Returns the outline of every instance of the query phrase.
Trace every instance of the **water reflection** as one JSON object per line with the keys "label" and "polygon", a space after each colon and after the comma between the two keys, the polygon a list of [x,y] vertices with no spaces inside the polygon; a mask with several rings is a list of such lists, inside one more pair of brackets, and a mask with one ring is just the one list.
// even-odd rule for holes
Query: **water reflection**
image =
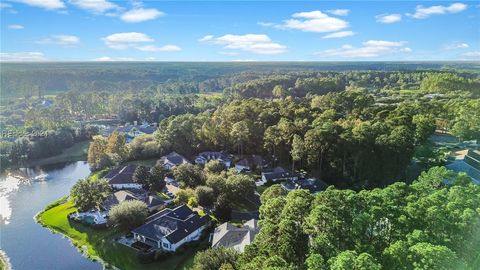
{"label": "water reflection", "polygon": [[0,176],[0,213],[1,217],[0,224],[0,248],[7,253],[14,270],[20,270],[83,269],[102,269],[101,265],[85,258],[76,248],[71,245],[70,241],[57,234],[53,234],[35,222],[33,217],[47,205],[68,194],[70,189],[79,179],[84,178],[90,173],[88,165],[84,162],[75,162],[68,164],[61,164],[17,170],[9,174]]}
{"label": "water reflection", "polygon": [[0,183],[0,224],[5,225],[9,224],[12,213],[12,210],[9,198],[11,194],[15,193],[23,185],[29,185],[33,182],[40,182],[48,180],[49,175],[45,172],[44,168],[40,167],[33,168],[22,168],[5,173],[1,176]]}

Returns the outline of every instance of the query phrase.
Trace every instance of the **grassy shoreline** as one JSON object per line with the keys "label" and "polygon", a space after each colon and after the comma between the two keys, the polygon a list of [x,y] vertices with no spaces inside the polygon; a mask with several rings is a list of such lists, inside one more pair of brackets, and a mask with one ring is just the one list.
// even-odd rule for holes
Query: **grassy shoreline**
{"label": "grassy shoreline", "polygon": [[10,270],[12,269],[9,261],[8,257],[3,250],[0,250],[0,270]]}
{"label": "grassy shoreline", "polygon": [[179,270],[188,269],[192,266],[194,255],[198,249],[192,248],[171,256],[163,260],[154,262],[149,264],[142,264],[138,261],[136,251],[120,244],[115,241],[122,233],[114,229],[95,229],[68,220],[67,215],[77,210],[72,203],[65,198],[63,198],[46,207],[43,211],[40,212],[34,217],[39,224],[53,232],[60,234],[69,239],[74,246],[88,258],[94,261],[98,261],[107,268],[116,268],[124,270],[143,269],[149,270],[158,269],[166,269]]}

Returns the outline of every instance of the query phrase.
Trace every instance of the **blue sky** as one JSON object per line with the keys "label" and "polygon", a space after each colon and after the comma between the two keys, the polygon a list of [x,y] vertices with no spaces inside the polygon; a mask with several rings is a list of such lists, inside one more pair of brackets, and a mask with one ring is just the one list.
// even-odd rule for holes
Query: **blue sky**
{"label": "blue sky", "polygon": [[146,61],[360,61],[383,60],[480,60],[480,1],[367,1],[242,1],[119,1],[97,0],[1,0],[1,61],[123,61],[127,60]]}

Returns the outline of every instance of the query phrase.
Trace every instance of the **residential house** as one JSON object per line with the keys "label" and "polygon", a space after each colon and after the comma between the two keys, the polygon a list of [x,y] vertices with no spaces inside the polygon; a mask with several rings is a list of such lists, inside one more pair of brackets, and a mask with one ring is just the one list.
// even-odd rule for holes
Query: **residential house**
{"label": "residential house", "polygon": [[209,162],[207,161],[213,160],[217,160],[221,162],[228,168],[231,166],[231,159],[228,154],[224,153],[226,152],[222,152],[206,151],[208,152],[203,152],[199,153],[195,159],[195,163],[204,165]]}
{"label": "residential house", "polygon": [[267,164],[263,157],[259,155],[248,155],[236,163],[235,166],[237,172],[248,171],[250,171],[254,169],[263,169]]}
{"label": "residential house", "polygon": [[144,122],[140,125],[139,126],[135,120],[133,125],[127,123],[126,125],[117,127],[111,127],[101,131],[102,136],[107,137],[112,134],[112,133],[117,132],[121,134],[125,134],[127,143],[132,141],[135,138],[141,135],[148,134],[153,134],[157,128],[157,124],[155,123],[151,124],[147,122]]}
{"label": "residential house", "polygon": [[184,164],[190,164],[190,161],[183,156],[175,152],[172,152],[167,155],[162,157],[158,162],[157,160],[157,165],[159,165],[163,166],[166,170],[171,170],[175,167]]}
{"label": "residential house", "polygon": [[240,252],[243,252],[246,246],[252,243],[256,236],[259,232],[260,228],[257,220],[251,219],[243,224],[242,227],[237,227],[232,224],[227,222],[222,224],[216,228],[213,234],[212,243],[212,248],[224,247],[228,248],[232,248]]}
{"label": "residential house", "polygon": [[274,182],[289,181],[294,181],[299,179],[299,175],[296,173],[292,173],[286,170],[281,167],[276,167],[276,168],[269,170],[264,170],[262,173],[262,181],[266,183],[267,182]]}
{"label": "residential house", "polygon": [[161,206],[165,205],[165,202],[157,197],[149,195],[148,192],[142,189],[132,189],[130,190],[123,190],[117,191],[112,194],[105,199],[101,206],[105,211],[109,211],[113,206],[117,205],[122,202],[130,200],[136,200],[144,202],[147,206],[149,211],[154,211],[158,210]]}
{"label": "residential house", "polygon": [[184,204],[173,209],[165,209],[147,218],[147,223],[137,228],[132,231],[135,240],[143,243],[157,249],[174,252],[182,245],[188,242],[194,241],[199,239],[203,230],[210,224],[210,217],[207,215],[201,217]]}
{"label": "residential house", "polygon": [[137,166],[132,164],[128,165],[120,166],[114,169],[109,172],[104,176],[113,189],[141,189],[142,185],[134,181],[133,178],[134,173]]}
{"label": "residential house", "polygon": [[319,179],[313,178],[299,178],[299,179],[292,181],[286,181],[281,184],[284,189],[288,191],[292,191],[298,189],[304,189],[308,190],[312,193],[316,193],[325,190],[328,186],[326,183]]}

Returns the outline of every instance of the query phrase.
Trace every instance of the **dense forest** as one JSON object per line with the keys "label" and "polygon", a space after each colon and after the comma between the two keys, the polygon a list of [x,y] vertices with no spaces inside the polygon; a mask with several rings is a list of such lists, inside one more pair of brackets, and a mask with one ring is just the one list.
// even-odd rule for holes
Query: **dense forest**
{"label": "dense forest", "polygon": [[421,175],[418,179],[409,185],[402,182],[395,183],[382,189],[364,190],[359,192],[330,188],[313,196],[307,190],[298,190],[287,193],[280,185],[273,185],[262,194],[261,199],[260,215],[262,228],[254,243],[248,246],[243,254],[223,249],[210,249],[196,255],[193,269],[198,270],[234,269],[283,270],[337,270],[356,269],[360,270],[391,269],[475,269],[479,265],[478,248],[480,244],[479,222],[480,186],[471,183],[470,178],[463,174],[455,174],[442,167],[435,167]]}
{"label": "dense forest", "polygon": [[310,62],[293,62],[229,63],[183,63],[179,62],[151,63],[145,62],[141,63],[127,62],[120,65],[116,63],[93,63],[79,62],[77,63],[39,63],[35,64],[9,63],[3,63],[0,72],[0,88],[4,102],[9,97],[17,97],[22,96],[29,97],[37,95],[55,94],[71,90],[84,92],[89,91],[135,91],[147,89],[159,89],[165,93],[179,92],[184,93],[217,91],[221,92],[226,88],[241,83],[271,75],[291,73],[316,72],[374,71],[383,72],[430,70],[458,71],[467,72],[478,70],[478,64],[470,62],[435,62],[425,63],[403,62]]}
{"label": "dense forest", "polygon": [[[75,89],[47,97],[30,89],[29,98],[22,96],[1,107],[2,127],[19,132],[47,131],[50,136],[4,137],[0,145],[2,152],[2,165],[15,164],[53,155],[77,141],[89,139],[99,132],[97,126],[90,124],[101,118],[116,118],[121,124],[136,121],[159,122],[159,129],[155,134],[141,137],[128,144],[121,159],[115,158],[115,162],[143,158],[156,158],[173,150],[190,157],[203,150],[224,150],[236,154],[262,154],[273,163],[307,171],[331,183],[358,187],[371,187],[384,186],[396,180],[405,178],[405,169],[418,148],[423,145],[436,128],[446,129],[463,140],[480,138],[479,74],[474,72],[448,72],[431,70],[413,71],[319,71],[305,70],[265,71],[267,64],[256,66],[261,70],[226,74],[245,67],[234,65],[225,69],[223,75],[217,74],[226,64],[211,64],[205,73],[212,77],[207,79],[224,93],[203,92],[197,87],[203,83],[197,81],[163,82],[139,91],[103,89],[99,92],[89,88]],[[170,64],[155,72],[170,75],[176,69]],[[5,70],[22,74],[21,65],[12,65]],[[147,74],[153,66],[138,66],[139,74]],[[95,76],[92,66],[77,76]],[[56,72],[76,74],[74,70],[83,66],[70,64],[72,69]],[[183,75],[202,73],[197,69],[193,68]],[[114,67],[101,65],[109,75]],[[51,100],[52,106],[42,106],[44,100]],[[54,73],[54,63],[45,71]],[[115,69],[115,74],[121,74],[122,69]],[[96,158],[107,164],[106,158]],[[131,76],[139,75],[133,70]]]}

